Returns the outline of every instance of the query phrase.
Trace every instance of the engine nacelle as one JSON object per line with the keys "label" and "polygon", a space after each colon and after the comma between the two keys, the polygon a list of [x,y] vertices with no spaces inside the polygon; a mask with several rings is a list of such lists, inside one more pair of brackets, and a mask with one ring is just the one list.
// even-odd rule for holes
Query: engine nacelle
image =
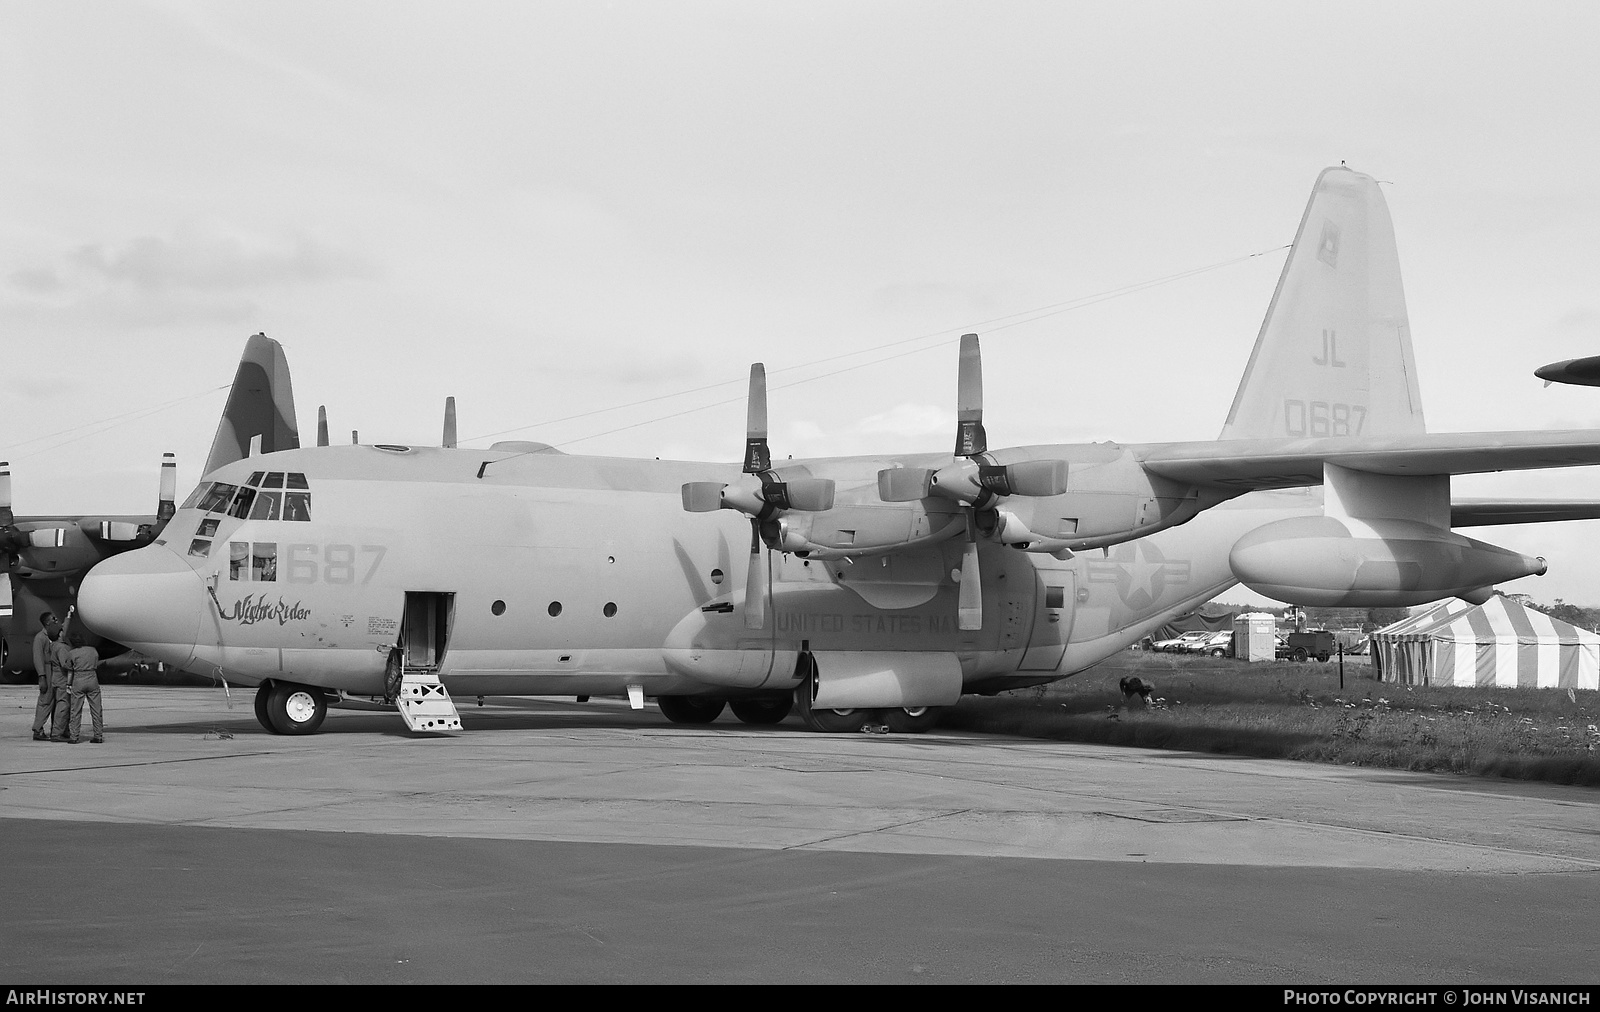
{"label": "engine nacelle", "polygon": [[1244,585],[1261,594],[1290,604],[1335,607],[1399,607],[1426,603],[1452,596],[1483,601],[1494,584],[1546,572],[1546,562],[1415,521],[1384,519],[1356,520],[1322,516],[1287,519],[1266,525],[1248,533],[1234,545],[1229,559],[1232,572]]}

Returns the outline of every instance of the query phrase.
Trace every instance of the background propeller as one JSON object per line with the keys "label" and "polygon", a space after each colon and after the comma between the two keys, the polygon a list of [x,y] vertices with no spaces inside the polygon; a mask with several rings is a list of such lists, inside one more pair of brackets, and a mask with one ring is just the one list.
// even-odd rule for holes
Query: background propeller
{"label": "background propeller", "polygon": [[958,627],[963,630],[982,629],[982,591],[977,542],[980,536],[990,537],[1006,528],[993,514],[996,501],[1007,496],[1045,497],[1063,494],[1067,488],[1067,462],[1060,460],[1034,460],[1005,465],[990,463],[987,458],[987,438],[983,423],[982,366],[978,335],[969,334],[961,336],[957,391],[957,430],[952,463],[938,469],[896,468],[881,470],[878,475],[879,497],[886,502],[902,502],[937,497],[956,502],[966,515],[967,540],[963,552],[958,603]]}
{"label": "background propeller", "polygon": [[746,586],[745,619],[747,628],[763,628],[769,573],[768,549],[778,536],[777,518],[787,511],[821,512],[833,508],[835,486],[833,480],[804,477],[786,480],[772,469],[768,443],[766,381],[763,363],[751,365],[747,406],[746,442],[742,471],[757,480],[737,485],[715,482],[692,482],[682,485],[683,508],[689,512],[709,512],[721,509],[734,509],[746,515],[751,521],[751,544]]}

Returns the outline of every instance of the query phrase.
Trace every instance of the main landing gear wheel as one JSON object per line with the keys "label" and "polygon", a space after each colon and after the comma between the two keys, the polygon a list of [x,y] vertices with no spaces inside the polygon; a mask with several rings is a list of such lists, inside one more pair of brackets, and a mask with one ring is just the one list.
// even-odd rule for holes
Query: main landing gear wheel
{"label": "main landing gear wheel", "polygon": [[787,717],[793,708],[793,698],[785,697],[781,699],[769,700],[751,699],[735,700],[730,705],[735,716],[744,723],[754,725],[776,725]]}
{"label": "main landing gear wheel", "polygon": [[272,724],[268,714],[268,701],[271,691],[271,682],[264,682],[259,686],[254,698],[254,712],[259,724],[270,733],[278,733],[276,729]]}
{"label": "main landing gear wheel", "polygon": [[674,723],[700,725],[712,723],[722,712],[726,704],[725,700],[702,697],[682,696],[659,696],[656,701],[663,715],[670,721]]}
{"label": "main landing gear wheel", "polygon": [[879,723],[879,711],[867,709],[827,709],[813,708],[811,700],[812,686],[810,680],[805,680],[795,689],[794,700],[795,707],[810,730],[825,733],[842,733],[859,731],[863,725]]}
{"label": "main landing gear wheel", "polygon": [[920,734],[932,729],[936,726],[942,714],[943,707],[888,708],[882,711],[884,722],[892,732],[901,733]]}
{"label": "main landing gear wheel", "polygon": [[321,690],[288,682],[280,682],[273,685],[265,700],[265,710],[271,729],[276,733],[286,735],[304,735],[313,733],[318,729],[326,716],[327,706],[326,700]]}

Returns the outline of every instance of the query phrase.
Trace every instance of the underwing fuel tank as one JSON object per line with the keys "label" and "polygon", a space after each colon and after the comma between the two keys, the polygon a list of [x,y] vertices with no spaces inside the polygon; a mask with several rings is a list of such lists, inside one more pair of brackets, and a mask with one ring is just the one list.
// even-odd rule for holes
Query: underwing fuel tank
{"label": "underwing fuel tank", "polygon": [[1233,546],[1229,560],[1233,575],[1253,591],[1290,604],[1335,607],[1397,607],[1427,603],[1447,597],[1485,600],[1494,584],[1547,572],[1545,561],[1464,537],[1448,530],[1416,521],[1387,519],[1358,520],[1320,516],[1285,519],[1250,531]]}

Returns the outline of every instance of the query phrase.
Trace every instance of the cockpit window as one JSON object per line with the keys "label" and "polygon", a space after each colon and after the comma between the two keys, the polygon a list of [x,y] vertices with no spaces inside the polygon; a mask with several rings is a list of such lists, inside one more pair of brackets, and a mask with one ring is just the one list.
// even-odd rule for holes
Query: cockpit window
{"label": "cockpit window", "polygon": [[267,488],[282,488],[284,483],[284,472],[272,472],[267,474],[262,487]]}
{"label": "cockpit window", "polygon": [[240,488],[235,495],[232,506],[227,511],[229,516],[242,519],[248,516],[256,494],[255,488]]}
{"label": "cockpit window", "polygon": [[256,520],[276,520],[280,518],[280,500],[281,492],[263,491],[255,495],[254,503],[249,515],[249,519]]}
{"label": "cockpit window", "polygon": [[300,489],[304,490],[309,488],[306,477],[303,473],[293,472],[287,473],[287,483],[286,487],[290,489]]}
{"label": "cockpit window", "polygon": [[195,489],[188,498],[186,498],[179,509],[187,509],[195,507],[200,501],[205,492],[209,489],[211,483],[207,482],[201,482]]}
{"label": "cockpit window", "polygon": [[289,521],[310,522],[310,492],[285,492],[283,519]]}
{"label": "cockpit window", "polygon": [[237,486],[220,482],[214,482],[208,487],[197,506],[201,511],[222,513],[227,511],[228,507],[238,490]]}
{"label": "cockpit window", "polygon": [[246,484],[253,486],[260,486],[265,472],[253,472],[250,476]]}

